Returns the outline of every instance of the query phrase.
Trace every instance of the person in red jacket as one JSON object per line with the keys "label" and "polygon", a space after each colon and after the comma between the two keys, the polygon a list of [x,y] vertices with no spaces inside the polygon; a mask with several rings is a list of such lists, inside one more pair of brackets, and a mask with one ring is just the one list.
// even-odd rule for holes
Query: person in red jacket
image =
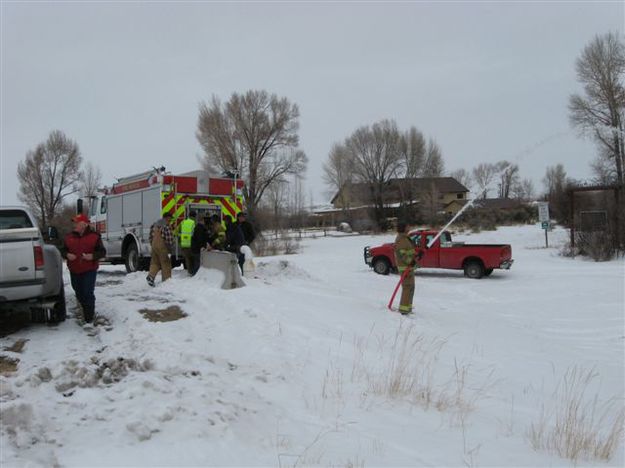
{"label": "person in red jacket", "polygon": [[99,265],[99,259],[105,257],[106,253],[99,233],[90,229],[88,216],[80,214],[72,218],[74,225],[73,230],[65,236],[64,241],[63,255],[66,259],[71,279],[71,285],[75,292],[78,301],[82,307],[85,321],[89,323],[93,322],[95,311],[95,297],[94,292],[97,272]]}

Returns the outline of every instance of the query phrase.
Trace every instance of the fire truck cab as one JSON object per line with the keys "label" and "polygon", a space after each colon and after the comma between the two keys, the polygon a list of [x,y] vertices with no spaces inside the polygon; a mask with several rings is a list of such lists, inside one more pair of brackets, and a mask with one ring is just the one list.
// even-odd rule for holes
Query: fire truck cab
{"label": "fire truck cab", "polygon": [[176,266],[181,263],[182,257],[179,239],[180,225],[190,212],[196,212],[199,219],[216,214],[223,220],[224,216],[230,216],[236,220],[236,214],[243,209],[243,180],[235,178],[209,177],[205,171],[195,171],[174,176],[161,167],[125,178],[121,178],[113,185],[87,200],[79,201],[79,213],[88,203],[88,215],[94,228],[100,233],[107,252],[106,261],[115,264],[125,264],[127,272],[132,272],[149,269],[150,253],[149,237],[150,227],[168,211],[172,214],[171,226],[176,240],[172,253],[172,265]]}

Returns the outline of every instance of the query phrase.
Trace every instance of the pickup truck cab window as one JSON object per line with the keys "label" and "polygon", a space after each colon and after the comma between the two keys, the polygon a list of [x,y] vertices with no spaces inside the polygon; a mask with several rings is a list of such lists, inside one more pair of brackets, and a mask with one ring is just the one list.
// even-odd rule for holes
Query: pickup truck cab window
{"label": "pickup truck cab window", "polygon": [[4,210],[0,212],[0,229],[16,229],[29,228],[33,227],[33,226],[28,216],[24,211],[20,210]]}
{"label": "pickup truck cab window", "polygon": [[409,237],[411,238],[411,239],[418,248],[420,246],[421,238],[421,234],[417,234]]}
{"label": "pickup truck cab window", "polygon": [[444,232],[440,237],[441,241],[440,246],[443,248],[448,247],[452,247],[453,245],[451,240],[451,236],[449,232]]}

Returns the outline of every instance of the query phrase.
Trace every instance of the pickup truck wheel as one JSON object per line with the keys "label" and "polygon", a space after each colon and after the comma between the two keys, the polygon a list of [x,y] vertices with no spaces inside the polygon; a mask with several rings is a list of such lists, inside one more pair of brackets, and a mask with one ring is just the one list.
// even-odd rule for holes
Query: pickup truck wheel
{"label": "pickup truck wheel", "polygon": [[484,269],[481,263],[477,261],[470,261],[465,265],[464,270],[465,276],[474,279],[480,279],[484,274]]}
{"label": "pickup truck wheel", "polygon": [[375,272],[382,275],[388,275],[390,271],[390,265],[389,261],[385,258],[378,258],[374,260],[372,265]]}
{"label": "pickup truck wheel", "polygon": [[60,291],[57,301],[54,307],[51,312],[51,316],[50,317],[52,323],[61,322],[65,321],[66,317],[66,303],[65,298],[64,285],[62,285]]}
{"label": "pickup truck wheel", "polygon": [[488,268],[484,270],[484,276],[490,276],[493,272],[494,270],[492,268]]}
{"label": "pickup truck wheel", "polygon": [[133,273],[139,271],[139,258],[137,245],[133,242],[127,249],[124,258],[126,270],[129,273]]}

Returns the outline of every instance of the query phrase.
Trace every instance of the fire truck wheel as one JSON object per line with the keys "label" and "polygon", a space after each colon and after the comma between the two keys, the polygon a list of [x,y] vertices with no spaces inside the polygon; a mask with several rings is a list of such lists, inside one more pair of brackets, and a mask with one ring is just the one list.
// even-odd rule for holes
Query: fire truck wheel
{"label": "fire truck wheel", "polygon": [[132,273],[139,270],[139,261],[138,248],[134,242],[130,245],[129,245],[124,256],[125,266],[128,273]]}

